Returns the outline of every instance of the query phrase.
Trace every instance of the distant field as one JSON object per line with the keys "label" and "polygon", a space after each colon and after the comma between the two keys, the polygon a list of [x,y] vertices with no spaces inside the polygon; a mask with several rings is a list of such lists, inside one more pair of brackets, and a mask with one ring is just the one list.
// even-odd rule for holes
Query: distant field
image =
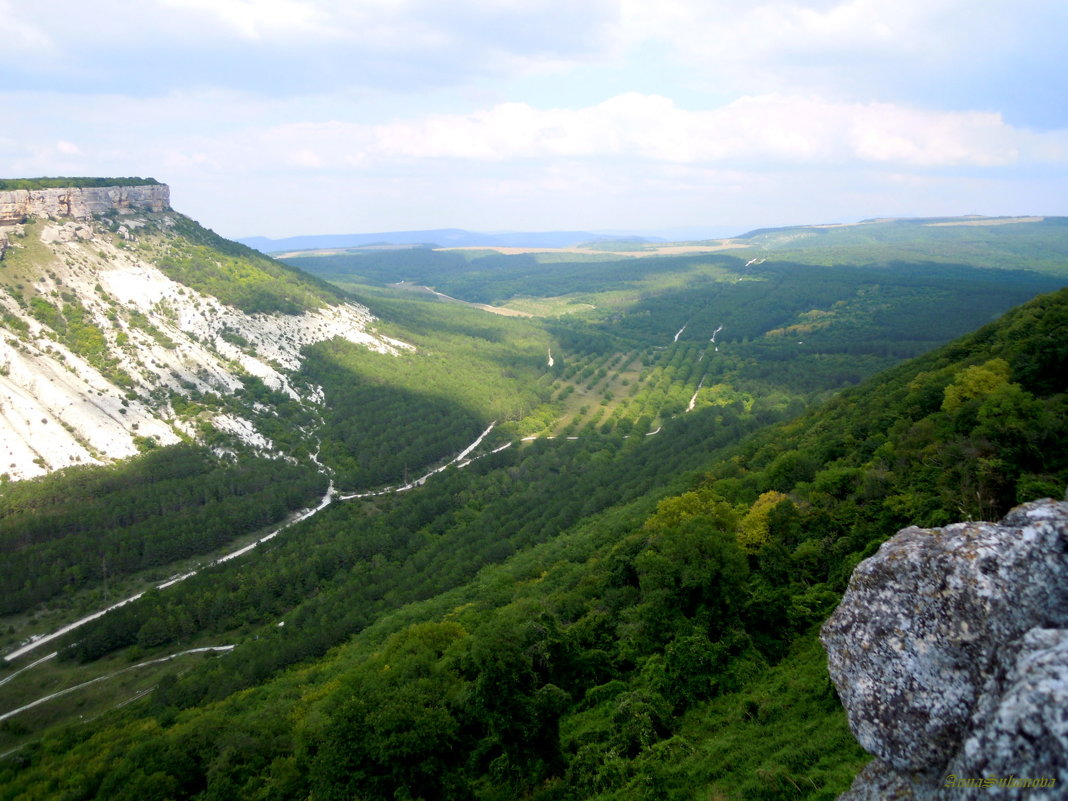
{"label": "distant field", "polygon": [[646,244],[637,249],[632,249],[628,242],[628,247],[620,249],[608,243],[602,246],[555,248],[489,247],[442,248],[443,251],[469,252],[490,251],[507,255],[542,254],[602,255],[609,253],[614,256],[643,257],[681,255],[713,252],[750,247],[748,244],[734,240],[721,240],[705,244],[651,243]]}

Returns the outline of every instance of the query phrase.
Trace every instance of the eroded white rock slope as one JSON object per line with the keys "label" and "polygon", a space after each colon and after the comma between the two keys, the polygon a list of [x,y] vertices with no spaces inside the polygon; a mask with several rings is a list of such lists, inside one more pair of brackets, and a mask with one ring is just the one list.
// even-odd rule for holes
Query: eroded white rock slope
{"label": "eroded white rock slope", "polygon": [[[321,393],[314,388],[301,393],[288,381],[287,372],[300,366],[302,346],[339,337],[388,354],[411,346],[373,333],[373,317],[365,307],[349,302],[300,315],[248,314],[174,281],[119,242],[101,223],[58,219],[24,229],[6,229],[11,248],[0,268],[15,270],[14,247],[34,248],[33,288],[37,296],[60,306],[63,293],[75,296],[104,334],[110,352],[134,384],[126,389],[119,386],[59,341],[49,328],[37,320],[26,303],[17,303],[10,273],[0,287],[0,473],[17,480],[72,465],[105,462],[137,454],[141,436],[166,445],[192,435],[204,421],[269,454],[274,446],[249,420],[228,412],[201,412],[197,418],[179,417],[172,406],[172,393],[187,397],[193,389],[228,397],[242,386],[238,376],[243,371],[260,378],[269,386],[305,403],[321,402]],[[124,219],[123,234],[134,240],[144,219]],[[153,224],[167,223],[168,215],[153,214]]]}

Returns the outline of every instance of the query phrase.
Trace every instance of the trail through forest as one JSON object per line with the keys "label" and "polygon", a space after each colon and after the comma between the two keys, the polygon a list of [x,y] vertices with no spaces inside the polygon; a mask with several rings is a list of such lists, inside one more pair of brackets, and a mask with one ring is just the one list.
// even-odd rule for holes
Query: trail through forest
{"label": "trail through forest", "polygon": [[[47,634],[33,637],[19,648],[4,655],[4,660],[11,662],[44,644],[54,640],[102,616],[108,612],[122,607],[141,598],[149,589],[128,597],[103,609],[88,615]],[[332,502],[334,489],[332,481],[318,505],[301,511],[269,534],[237,550],[224,555],[211,562],[208,566],[223,563],[250,551],[259,545],[272,539],[284,530],[295,524],[313,516]],[[198,574],[198,569],[169,578],[153,588],[164,589]]]}
{"label": "trail through forest", "polygon": [[[233,649],[235,645],[225,645],[223,646],[210,646],[191,649],[172,654],[159,658],[139,663],[64,689],[38,699],[16,709],[0,714],[1,721],[42,704],[97,683],[131,671],[152,665],[162,663],[187,654],[209,652],[227,652]],[[55,656],[54,653],[26,667],[32,667]]]}
{"label": "trail through forest", "polygon": [[[4,660],[10,662],[102,616],[108,612],[122,607],[141,598],[148,589],[130,596],[101,610],[92,613],[47,634],[36,636],[15,650],[4,655]],[[209,563],[208,567],[226,562],[244,555],[294,525],[310,518],[331,504],[335,499],[334,485],[332,479],[326,492],[317,505],[301,511],[268,534]],[[455,457],[443,465],[430,471],[418,479],[399,487],[390,487],[370,493],[357,493],[336,496],[337,500],[344,501],[406,491],[423,484],[432,476],[465,459],[497,425],[494,420],[476,439]],[[154,589],[164,589],[194,576],[200,571],[193,570],[186,573],[174,576],[154,587]],[[21,669],[26,670],[46,660],[46,657]],[[8,681],[18,674],[12,674],[3,681]]]}
{"label": "trail through forest", "polygon": [[[300,511],[268,534],[236,550],[226,554],[210,562],[207,567],[227,562],[242,556],[274,538],[290,527],[312,517],[331,504],[334,500],[345,501],[405,492],[422,485],[432,476],[454,465],[462,468],[472,461],[467,458],[496,427],[497,421],[493,421],[475,440],[449,461],[429,471],[417,479],[396,487],[388,487],[365,493],[336,494],[332,478],[325,494],[317,505]],[[33,636],[19,647],[3,656],[4,661],[10,663],[47,643],[55,640],[102,616],[108,612],[122,607],[139,599],[150,590],[145,590],[83,617],[46,634]],[[194,576],[203,568],[173,576],[150,589],[165,589]],[[51,658],[54,653],[26,666],[4,679],[3,683]],[[703,376],[686,411],[692,411],[704,380]],[[323,473],[327,469],[318,461],[316,453],[313,459]],[[506,443],[491,452],[496,453],[508,447],[512,444]],[[644,435],[653,436],[660,432],[662,426]],[[675,335],[675,341],[686,330],[686,324]],[[713,333],[712,342],[723,327],[722,325]],[[522,441],[530,441],[538,437],[527,437]],[[568,436],[569,441],[579,437]],[[553,359],[549,351],[550,364]]]}

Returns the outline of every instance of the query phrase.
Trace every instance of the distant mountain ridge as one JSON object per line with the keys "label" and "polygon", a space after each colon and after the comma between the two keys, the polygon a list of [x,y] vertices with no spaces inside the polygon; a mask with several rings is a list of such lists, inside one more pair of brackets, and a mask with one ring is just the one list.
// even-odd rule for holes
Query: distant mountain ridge
{"label": "distant mountain ridge", "polygon": [[962,215],[960,216],[908,217],[886,217],[865,219],[851,223],[807,224],[803,225],[768,227],[751,230],[732,238],[740,240],[746,240],[780,234],[796,234],[800,232],[806,232],[818,234],[837,229],[862,228],[872,227],[876,229],[893,226],[898,227],[914,226],[931,227],[964,226],[982,227],[1029,223],[1048,223],[1056,225],[1063,225],[1068,221],[1066,217],[1036,216],[1001,216],[991,217],[980,215]]}
{"label": "distant mountain ridge", "polygon": [[453,228],[409,231],[301,236],[274,239],[263,237],[240,238],[235,240],[264,253],[276,253],[290,251],[358,247],[373,245],[431,245],[439,247],[535,247],[558,248],[571,246],[590,241],[656,241],[650,238],[601,234],[587,231],[562,231],[485,233]]}

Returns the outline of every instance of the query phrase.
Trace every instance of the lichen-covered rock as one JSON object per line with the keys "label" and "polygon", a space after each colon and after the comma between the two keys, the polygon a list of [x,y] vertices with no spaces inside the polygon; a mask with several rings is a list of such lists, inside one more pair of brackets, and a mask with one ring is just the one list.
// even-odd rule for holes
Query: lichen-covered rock
{"label": "lichen-covered rock", "polygon": [[[1068,630],[1035,628],[1004,650],[998,670],[987,680],[973,713],[971,730],[962,747],[947,769],[947,776],[955,777],[942,784],[954,784],[957,777],[997,777],[1007,790],[1027,782],[1027,798],[1034,801],[1068,798]],[[941,797],[948,799],[974,798],[975,789],[966,787],[950,787]]]}
{"label": "lichen-covered rock", "polygon": [[[931,530],[908,528],[898,533],[856,569],[842,603],[820,633],[829,657],[829,668],[858,741],[916,789],[915,798],[956,798],[958,789],[944,787],[948,773],[972,779],[1049,771],[1068,765],[1068,706],[1063,700],[1068,689],[1068,649],[1050,644],[1054,634],[1038,634],[1031,629],[1068,629],[1068,504],[1045,500],[1017,507],[1000,524],[964,523]],[[863,792],[856,784],[850,793]],[[878,796],[849,795],[856,799]]]}
{"label": "lichen-covered rock", "polygon": [[913,783],[886,763],[878,759],[874,759],[858,774],[849,790],[838,797],[838,801],[916,801],[915,788]]}

